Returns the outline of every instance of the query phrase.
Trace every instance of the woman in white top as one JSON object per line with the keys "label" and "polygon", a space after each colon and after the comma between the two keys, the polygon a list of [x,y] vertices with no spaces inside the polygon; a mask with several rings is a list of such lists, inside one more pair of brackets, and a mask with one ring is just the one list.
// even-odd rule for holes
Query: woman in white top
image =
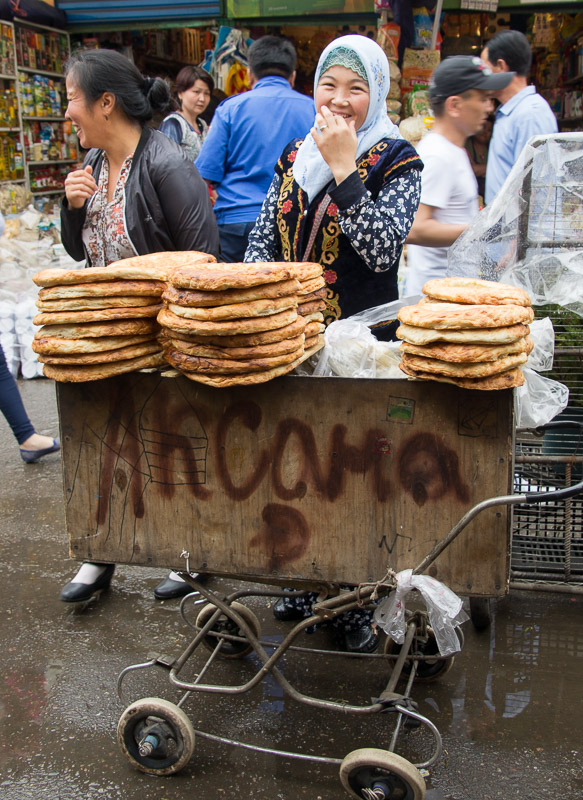
{"label": "woman in white top", "polygon": [[205,70],[197,66],[186,66],[180,70],[175,81],[174,101],[176,110],[168,115],[159,126],[159,130],[182,146],[189,158],[195,161],[208,133],[208,125],[200,116],[208,107],[214,87],[213,79]]}

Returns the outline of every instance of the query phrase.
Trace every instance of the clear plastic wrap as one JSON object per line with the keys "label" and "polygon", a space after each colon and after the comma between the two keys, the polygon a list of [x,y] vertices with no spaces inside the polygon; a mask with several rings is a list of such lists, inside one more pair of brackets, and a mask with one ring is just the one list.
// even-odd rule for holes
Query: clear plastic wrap
{"label": "clear plastic wrap", "polygon": [[556,304],[583,316],[583,132],[533,137],[526,146],[494,200],[479,213],[474,221],[449,250],[447,275],[473,277],[499,281],[521,287],[528,292],[534,305]]}
{"label": "clear plastic wrap", "polygon": [[406,631],[406,617],[405,598],[410,591],[416,590],[420,593],[427,607],[429,623],[434,633],[439,651],[442,656],[451,656],[460,650],[460,641],[455,629],[469,618],[462,606],[462,601],[456,594],[443,584],[428,575],[413,575],[413,570],[409,569],[398,573],[395,578],[397,585],[396,589],[380,602],[374,613],[374,620],[385,633],[398,644],[403,644]]}

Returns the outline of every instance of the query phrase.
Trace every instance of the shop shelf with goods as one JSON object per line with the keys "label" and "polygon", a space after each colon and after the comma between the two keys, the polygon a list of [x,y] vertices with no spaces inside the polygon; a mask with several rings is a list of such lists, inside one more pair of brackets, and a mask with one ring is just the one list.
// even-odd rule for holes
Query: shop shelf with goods
{"label": "shop shelf with goods", "polygon": [[65,62],[71,52],[68,32],[20,21],[14,21],[14,32],[18,102],[24,165],[24,177],[27,186],[33,194],[62,193],[65,176],[79,158],[78,142],[69,121],[65,120],[66,95],[63,71]]}
{"label": "shop shelf with goods", "polygon": [[19,107],[15,50],[15,34],[14,25],[3,21],[0,25],[0,185],[4,186],[11,183],[24,183],[25,179],[24,167],[22,130],[20,118]]}

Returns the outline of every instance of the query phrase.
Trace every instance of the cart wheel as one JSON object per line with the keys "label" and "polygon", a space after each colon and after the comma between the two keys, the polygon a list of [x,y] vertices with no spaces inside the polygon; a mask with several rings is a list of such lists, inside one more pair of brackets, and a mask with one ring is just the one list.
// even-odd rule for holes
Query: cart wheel
{"label": "cart wheel", "polygon": [[343,786],[351,796],[359,799],[382,800],[424,800],[426,787],[425,783],[416,767],[404,758],[390,751],[372,748],[364,748],[350,752],[344,759],[340,767],[340,778]]}
{"label": "cart wheel", "polygon": [[[411,656],[425,656],[426,660],[417,661],[417,668],[415,680],[421,682],[431,682],[445,675],[451,668],[454,662],[454,656],[444,658],[440,655],[433,629],[427,627],[427,641],[422,641],[419,637],[414,638],[411,649]],[[397,656],[400,652],[401,646],[393,641],[390,637],[386,637],[384,648],[384,653]],[[405,678],[410,674],[413,660],[409,658],[404,661],[401,677]]]}
{"label": "cart wheel", "polygon": [[470,617],[473,625],[478,631],[483,630],[490,626],[492,618],[491,611],[490,598],[476,597],[469,597],[470,613]]}
{"label": "cart wheel", "polygon": [[120,718],[117,730],[118,742],[123,753],[134,767],[143,772],[151,775],[164,776],[179,772],[189,761],[194,751],[195,741],[195,734],[190,721],[182,709],[170,702],[159,698],[143,698],[129,705]]}
{"label": "cart wheel", "polygon": [[[254,648],[246,641],[238,642],[224,639],[221,644],[219,655],[224,658],[242,658],[251,652]],[[214,624],[211,630],[216,633],[223,633],[234,636],[244,637],[244,634],[233,619],[222,614]],[[242,616],[258,639],[260,637],[261,629],[260,623],[256,615],[246,606],[235,601],[230,607]],[[199,628],[203,627],[216,610],[216,605],[208,604],[202,608],[197,617],[196,624]],[[209,649],[214,651],[217,645],[217,637],[208,635],[203,640],[204,645]]]}

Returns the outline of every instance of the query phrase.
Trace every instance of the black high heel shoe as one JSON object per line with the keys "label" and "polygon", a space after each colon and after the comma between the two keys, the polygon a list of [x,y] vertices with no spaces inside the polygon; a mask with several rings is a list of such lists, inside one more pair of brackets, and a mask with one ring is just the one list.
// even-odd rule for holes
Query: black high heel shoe
{"label": "black high heel shoe", "polygon": [[64,586],[60,594],[61,601],[69,603],[83,602],[89,600],[96,592],[108,589],[115,570],[115,564],[105,565],[105,569],[97,579],[92,583],[88,584],[79,582],[71,581]]}

